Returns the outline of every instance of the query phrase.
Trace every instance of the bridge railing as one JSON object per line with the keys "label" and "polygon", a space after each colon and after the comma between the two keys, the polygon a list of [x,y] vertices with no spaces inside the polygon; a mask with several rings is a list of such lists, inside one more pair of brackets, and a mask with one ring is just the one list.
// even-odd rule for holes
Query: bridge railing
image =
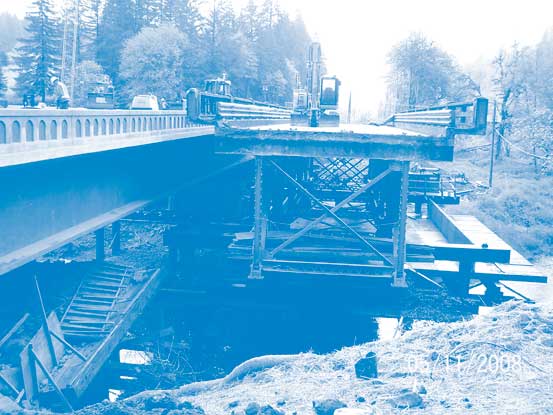
{"label": "bridge railing", "polygon": [[224,119],[236,120],[245,119],[257,119],[261,120],[266,119],[272,120],[279,119],[289,120],[291,111],[284,108],[264,106],[243,104],[219,102],[217,105],[217,119]]}
{"label": "bridge railing", "polygon": [[419,126],[424,126],[440,128],[447,128],[456,134],[482,135],[486,132],[488,109],[488,99],[480,97],[471,102],[455,103],[418,109],[406,112],[396,113],[387,119],[383,124],[392,124],[399,127],[412,128]]}
{"label": "bridge railing", "polygon": [[61,110],[51,109],[1,109],[0,114],[0,148],[4,145],[13,146],[21,144],[47,142],[62,140],[81,139],[92,139],[97,138],[135,135],[139,136],[166,131],[188,128],[197,125],[189,122],[185,111],[98,110],[78,109]]}

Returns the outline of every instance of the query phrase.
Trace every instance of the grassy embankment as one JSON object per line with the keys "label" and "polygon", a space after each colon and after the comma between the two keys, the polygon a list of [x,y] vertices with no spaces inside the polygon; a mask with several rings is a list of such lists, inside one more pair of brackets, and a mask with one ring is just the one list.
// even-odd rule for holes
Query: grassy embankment
{"label": "grassy embankment", "polygon": [[[513,150],[511,158],[503,156],[495,164],[492,188],[478,191],[466,196],[460,205],[448,208],[449,212],[474,215],[516,249],[532,260],[553,256],[553,175],[537,175],[528,157]],[[467,152],[458,152],[454,162],[440,165],[446,170],[452,172],[463,172],[470,181],[488,185],[490,155],[488,149]],[[460,138],[459,147],[470,147],[482,143],[467,142]]]}

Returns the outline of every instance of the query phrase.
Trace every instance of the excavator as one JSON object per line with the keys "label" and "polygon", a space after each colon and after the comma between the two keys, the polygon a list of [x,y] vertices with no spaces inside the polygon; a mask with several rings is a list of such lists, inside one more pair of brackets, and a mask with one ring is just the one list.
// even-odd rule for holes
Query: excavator
{"label": "excavator", "polygon": [[337,112],[338,105],[340,82],[336,76],[320,75],[321,71],[321,47],[319,42],[314,42],[310,45],[307,66],[307,88],[301,87],[298,80],[297,85],[293,93],[293,106],[291,116],[291,124],[294,126],[307,126],[311,127],[326,126],[339,126],[340,118],[338,111]]}

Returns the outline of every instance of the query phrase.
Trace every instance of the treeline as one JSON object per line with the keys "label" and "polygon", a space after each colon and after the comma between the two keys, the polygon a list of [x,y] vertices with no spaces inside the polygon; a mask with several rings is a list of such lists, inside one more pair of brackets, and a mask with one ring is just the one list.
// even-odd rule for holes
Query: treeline
{"label": "treeline", "polygon": [[420,33],[413,33],[407,38],[393,47],[388,56],[388,62],[390,69],[387,80],[388,90],[384,111],[386,115],[396,112],[406,111],[453,101],[460,101],[470,99],[480,94],[480,87],[468,74],[464,72],[451,55],[441,49],[432,41]]}
{"label": "treeline", "polygon": [[476,71],[464,71],[451,55],[441,49],[432,41],[420,33],[415,33],[392,48],[388,56],[389,72],[387,81],[388,93],[380,115],[384,117],[393,113],[452,102],[469,101],[482,94],[490,99],[489,121],[493,121],[493,108],[496,107],[496,135],[495,158],[510,157],[513,151],[518,159],[533,165],[537,173],[550,173],[553,169],[553,34],[549,30],[536,46],[522,47],[516,44],[506,50],[500,50],[495,57],[487,62],[481,62]]}
{"label": "treeline", "polygon": [[18,94],[34,93],[45,98],[50,93],[48,82],[51,76],[61,77],[73,92],[75,104],[83,104],[88,86],[105,73],[112,80],[119,102],[126,103],[133,94],[152,93],[168,100],[179,99],[189,87],[201,86],[205,79],[226,75],[233,83],[234,95],[281,103],[289,101],[298,74],[302,77],[305,72],[306,52],[311,41],[301,17],[291,17],[270,0],[259,3],[252,0],[240,11],[235,11],[229,0],[213,0],[208,4],[195,0],[80,0],[61,12],[54,10],[54,0],[35,0],[25,19],[26,33],[19,41],[14,60],[18,69],[16,88]]}
{"label": "treeline", "polygon": [[7,13],[2,13],[0,16],[0,97],[7,91],[7,80],[4,74],[4,68],[8,66],[8,53],[13,50],[19,37],[23,35],[24,31],[24,27],[23,22],[14,15]]}

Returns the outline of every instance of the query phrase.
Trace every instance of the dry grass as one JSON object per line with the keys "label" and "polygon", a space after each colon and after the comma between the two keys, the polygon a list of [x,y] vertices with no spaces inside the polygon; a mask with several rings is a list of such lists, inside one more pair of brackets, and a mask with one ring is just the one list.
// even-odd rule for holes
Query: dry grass
{"label": "dry grass", "polygon": [[[553,309],[548,305],[536,306],[513,301],[494,308],[490,314],[478,316],[468,321],[453,323],[416,322],[412,330],[393,340],[382,340],[344,349],[328,355],[301,354],[292,362],[250,374],[239,381],[190,396],[175,390],[166,393],[177,402],[189,401],[202,407],[206,414],[231,414],[228,403],[239,400],[238,410],[251,402],[274,405],[282,399],[286,402],[283,408],[287,413],[312,414],[312,401],[319,399],[340,399],[351,407],[368,408],[379,414],[395,414],[407,411],[393,408],[388,400],[405,390],[424,386],[427,391],[423,396],[424,408],[407,409],[408,413],[457,414],[553,414]],[[374,381],[355,378],[354,363],[369,351],[377,352],[380,379]],[[125,403],[137,411],[145,399],[164,392],[149,391],[128,399]],[[356,402],[359,397],[365,398],[366,402]]]}

